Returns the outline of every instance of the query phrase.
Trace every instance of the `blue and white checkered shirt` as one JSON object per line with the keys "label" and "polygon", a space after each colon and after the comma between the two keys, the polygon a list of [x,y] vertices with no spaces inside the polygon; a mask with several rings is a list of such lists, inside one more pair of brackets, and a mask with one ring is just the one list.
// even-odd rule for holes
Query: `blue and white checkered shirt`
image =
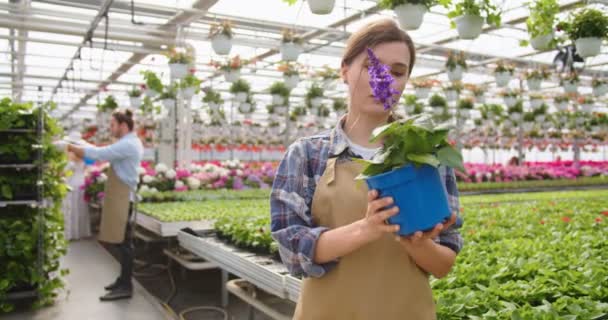
{"label": "blue and white checkered shirt", "polygon": [[[316,225],[313,221],[311,212],[312,200],[317,183],[324,172],[328,158],[338,156],[337,162],[349,161],[358,155],[353,154],[350,149],[340,121],[334,130],[326,131],[312,136],[299,139],[290,146],[280,164],[274,181],[270,200],[271,214],[271,225],[272,237],[279,243],[279,252],[283,262],[293,276],[321,277],[339,262],[335,261],[323,264],[316,264],[313,260],[316,243],[321,233],[329,229]],[[445,184],[449,202],[452,212],[459,212],[459,196],[454,173],[452,169],[447,167],[440,167],[440,173]],[[463,240],[458,229],[463,224],[460,215],[456,224],[442,232],[436,241],[458,253],[463,245]],[[330,141],[333,134],[333,144]]]}

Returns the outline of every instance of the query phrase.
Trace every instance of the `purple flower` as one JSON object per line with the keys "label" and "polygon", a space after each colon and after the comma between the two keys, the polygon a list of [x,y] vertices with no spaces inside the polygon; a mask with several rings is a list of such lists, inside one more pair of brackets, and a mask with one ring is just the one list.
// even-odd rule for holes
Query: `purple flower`
{"label": "purple flower", "polygon": [[367,52],[370,64],[368,70],[370,86],[372,89],[373,94],[376,100],[384,104],[384,110],[389,110],[399,99],[394,97],[400,93],[391,86],[395,80],[390,74],[390,67],[381,63],[370,48],[367,48]]}

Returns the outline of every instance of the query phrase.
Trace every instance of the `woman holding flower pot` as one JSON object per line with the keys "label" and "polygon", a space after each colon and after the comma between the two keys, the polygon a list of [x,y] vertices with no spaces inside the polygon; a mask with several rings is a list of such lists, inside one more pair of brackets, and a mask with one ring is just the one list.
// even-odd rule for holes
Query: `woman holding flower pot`
{"label": "woman holding flower pot", "polygon": [[[342,62],[341,75],[349,90],[348,112],[331,131],[298,140],[288,150],[278,169],[271,196],[272,234],[279,245],[279,251],[283,261],[293,275],[305,277],[294,319],[410,319],[415,320],[436,319],[434,303],[428,276],[442,277],[448,274],[462,245],[462,239],[457,229],[458,194],[453,169],[441,167],[441,175],[453,214],[447,222],[437,224],[431,231],[415,233],[407,237],[394,236],[400,227],[385,222],[388,218],[396,215],[400,208],[384,209],[395,202],[390,198],[379,198],[376,190],[367,190],[365,185],[354,180],[364,169],[354,158],[371,159],[382,144],[368,142],[373,129],[392,121],[391,111],[405,87],[415,60],[415,51],[411,38],[391,20],[386,19],[370,23],[352,35],[348,42]],[[392,100],[388,104],[379,102],[370,85],[368,48],[384,64],[388,65],[391,75],[395,80],[391,87]]]}

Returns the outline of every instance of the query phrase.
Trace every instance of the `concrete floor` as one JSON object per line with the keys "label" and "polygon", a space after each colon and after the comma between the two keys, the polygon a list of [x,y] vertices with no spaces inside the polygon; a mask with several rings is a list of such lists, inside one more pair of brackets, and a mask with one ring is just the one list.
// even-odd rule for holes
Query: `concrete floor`
{"label": "concrete floor", "polygon": [[134,293],[132,299],[112,302],[100,302],[98,298],[105,293],[103,287],[115,280],[119,272],[119,263],[96,241],[92,239],[70,242],[67,255],[62,259],[62,268],[69,268],[70,274],[65,278],[66,286],[64,292],[60,293],[55,305],[35,311],[19,312],[19,311],[0,317],[4,320],[96,320],[163,320],[168,318],[162,308],[151,295],[146,292],[136,280],[134,284]]}

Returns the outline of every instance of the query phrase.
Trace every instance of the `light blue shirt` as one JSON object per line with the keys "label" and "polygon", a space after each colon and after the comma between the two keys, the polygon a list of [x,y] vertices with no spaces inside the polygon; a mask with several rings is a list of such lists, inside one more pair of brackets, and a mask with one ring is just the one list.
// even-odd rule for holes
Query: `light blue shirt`
{"label": "light blue shirt", "polygon": [[143,146],[140,140],[133,131],[119,139],[116,143],[103,147],[89,146],[83,147],[85,157],[96,160],[109,161],[114,171],[120,180],[129,186],[132,191],[131,194],[136,190],[139,180],[138,168],[143,157]]}

